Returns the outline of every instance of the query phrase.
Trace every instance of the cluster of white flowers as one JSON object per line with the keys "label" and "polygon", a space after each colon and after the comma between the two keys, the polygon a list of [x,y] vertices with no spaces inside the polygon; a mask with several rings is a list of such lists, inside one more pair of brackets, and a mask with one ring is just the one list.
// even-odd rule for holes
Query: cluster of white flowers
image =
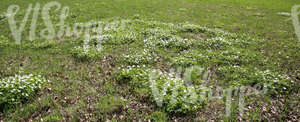
{"label": "cluster of white flowers", "polygon": [[111,34],[99,34],[101,35],[96,35],[98,36],[96,41],[98,41],[93,43],[100,44],[105,43],[110,41],[113,37]]}
{"label": "cluster of white flowers", "polygon": [[266,70],[264,71],[258,71],[258,73],[255,73],[256,75],[261,74],[264,80],[273,81],[273,83],[276,83],[277,82],[289,80],[290,82],[294,82],[289,76],[285,74],[286,75],[282,75],[276,72],[271,72],[270,70]]}
{"label": "cluster of white flowers", "polygon": [[50,81],[45,79],[45,78],[40,75],[36,75],[31,74],[27,75],[18,75],[7,77],[3,79],[1,79],[0,86],[0,104],[16,104],[21,102],[22,100],[27,99],[31,96],[35,94],[34,93],[42,88],[44,83],[50,82]]}
{"label": "cluster of white flowers", "polygon": [[144,39],[144,44],[146,48],[148,48],[153,49],[158,47],[165,48],[187,48],[191,46],[193,41],[195,40],[188,39],[184,39],[180,37],[172,35],[173,36],[169,35],[161,36],[154,35],[156,36],[151,36],[148,38]]}
{"label": "cluster of white flowers", "polygon": [[126,67],[128,68],[126,69],[130,69],[129,70],[133,68],[146,68],[146,65],[131,65]]}
{"label": "cluster of white flowers", "polygon": [[139,64],[148,64],[154,62],[158,60],[158,58],[157,54],[149,49],[144,49],[141,51],[133,51],[128,55],[123,55],[124,61],[128,63],[133,65],[134,64],[138,65]]}
{"label": "cluster of white flowers", "polygon": [[73,51],[72,49],[72,53],[75,57],[82,58],[92,58],[97,57],[101,55],[102,55],[102,46],[95,46],[83,45],[85,46],[80,46],[74,47]]}
{"label": "cluster of white flowers", "polygon": [[268,83],[272,85],[270,85],[268,86],[270,91],[273,92],[283,92],[287,90],[290,90],[292,86],[290,85],[294,83],[294,82],[289,76],[285,74],[286,75],[282,75],[276,72],[271,72],[270,70],[267,70],[263,71],[259,71],[258,73],[254,73],[257,75],[260,74],[263,80]]}
{"label": "cluster of white flowers", "polygon": [[254,68],[242,66],[238,66],[234,65],[235,66],[228,66],[218,67],[218,71],[219,73],[223,73],[225,74],[230,73],[230,79],[226,79],[229,80],[233,80],[231,81],[226,81],[237,85],[250,85],[254,83],[260,85],[264,84],[268,84],[270,85],[264,87],[268,87],[269,93],[276,92],[285,92],[286,90],[290,90],[292,86],[290,85],[295,82],[287,75],[283,75],[278,72],[269,70],[261,70],[255,67]]}
{"label": "cluster of white flowers", "polygon": [[216,36],[218,37],[208,39],[205,41],[204,42],[208,48],[220,48],[224,46],[230,46],[232,45],[232,41],[225,38],[221,36]]}

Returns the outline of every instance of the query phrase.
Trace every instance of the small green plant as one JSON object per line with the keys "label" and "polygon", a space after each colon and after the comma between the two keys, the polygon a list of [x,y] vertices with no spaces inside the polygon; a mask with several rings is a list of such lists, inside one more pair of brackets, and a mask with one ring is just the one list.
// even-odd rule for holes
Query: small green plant
{"label": "small green plant", "polygon": [[42,118],[41,120],[49,122],[53,122],[62,121],[64,119],[59,111],[53,111],[53,113]]}
{"label": "small green plant", "polygon": [[100,112],[101,113],[111,113],[120,111],[125,104],[124,100],[122,100],[120,96],[107,95],[103,95],[105,96],[102,96],[96,105],[98,109]]}
{"label": "small green plant", "polygon": [[102,50],[102,48],[94,46],[92,46],[86,45],[88,46],[83,46],[73,47],[75,48],[71,50],[72,57],[73,55],[76,58],[81,59],[79,60],[93,59],[101,57],[103,55]]}
{"label": "small green plant", "polygon": [[39,75],[35,75],[31,74],[30,75],[26,75],[20,76],[22,75],[17,75],[9,77],[7,77],[1,80],[0,85],[0,107],[3,110],[7,109],[13,106],[21,103],[24,102],[34,96],[36,92],[42,89],[43,85],[49,81],[47,80],[43,77]]}
{"label": "small green plant", "polygon": [[160,111],[156,111],[154,112],[150,115],[147,117],[149,119],[156,122],[167,122],[168,120],[168,115],[165,113]]}
{"label": "small green plant", "polygon": [[58,43],[55,41],[25,41],[22,45],[23,48],[27,48],[38,49],[44,49],[53,47]]}
{"label": "small green plant", "polygon": [[188,32],[195,33],[206,32],[210,29],[203,27],[201,27],[197,25],[187,23],[187,24],[182,25],[179,29],[178,27],[178,31],[181,32]]}
{"label": "small green plant", "polygon": [[8,38],[2,35],[0,37],[0,48],[7,47],[9,44]]}
{"label": "small green plant", "polygon": [[44,116],[43,120],[49,122],[53,122],[62,121],[63,119],[61,116],[57,115],[49,115],[45,117]]}
{"label": "small green plant", "polygon": [[149,85],[148,82],[149,77],[148,72],[149,74],[150,69],[147,69],[145,65],[141,66],[137,65],[131,65],[133,66],[129,66],[125,69],[120,70],[120,71],[115,73],[116,79],[117,82],[121,84],[127,84],[133,87],[130,88],[144,88],[148,86]]}
{"label": "small green plant", "polygon": [[137,41],[138,38],[136,33],[132,31],[128,31],[130,32],[121,32],[121,35],[120,33],[116,34],[114,35],[116,35],[114,39],[113,40],[109,40],[106,42],[111,43],[117,45],[123,44],[127,44]]}
{"label": "small green plant", "polygon": [[7,18],[6,13],[2,13],[1,15],[0,13],[0,21],[1,21]]}

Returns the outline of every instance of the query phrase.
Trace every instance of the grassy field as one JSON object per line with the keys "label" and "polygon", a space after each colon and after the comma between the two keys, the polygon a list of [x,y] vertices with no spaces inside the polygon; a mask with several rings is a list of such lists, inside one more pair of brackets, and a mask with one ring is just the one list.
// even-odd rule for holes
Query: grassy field
{"label": "grassy field", "polygon": [[[65,22],[69,25],[80,22],[102,21],[107,24],[114,20],[128,20],[125,28],[116,28],[116,32],[106,31],[112,37],[114,42],[108,42],[104,44],[103,50],[99,55],[96,50],[95,56],[90,57],[89,53],[85,54],[73,48],[83,44],[82,38],[74,39],[74,37],[58,38],[53,39],[57,43],[48,43],[40,45],[35,45],[27,40],[30,25],[28,23],[23,35],[22,45],[15,45],[8,23],[6,18],[0,20],[1,36],[0,41],[9,40],[8,44],[0,43],[0,79],[19,74],[39,74],[52,81],[48,83],[31,97],[14,106],[7,108],[3,107],[5,103],[0,103],[0,120],[9,121],[98,121],[114,120],[119,121],[147,120],[158,121],[183,121],[187,120],[202,121],[213,120],[218,121],[222,120],[227,121],[291,120],[295,121],[300,120],[300,96],[299,92],[300,70],[300,43],[296,36],[290,16],[280,15],[276,13],[291,11],[291,7],[300,3],[296,0],[166,0],[57,0],[61,5],[70,7],[70,13]],[[208,100],[198,105],[188,104],[188,106],[200,106],[196,109],[170,107],[167,100],[163,101],[165,106],[161,107],[156,105],[152,95],[147,86],[148,81],[143,79],[149,74],[148,69],[159,69],[168,71],[173,67],[186,67],[191,64],[200,65],[216,73],[208,87],[215,87],[219,86],[224,88],[269,83],[269,81],[261,78],[265,76],[261,71],[269,70],[273,73],[288,76],[295,83],[274,85],[276,92],[245,96],[245,110],[243,115],[239,115],[237,101],[233,100],[230,116],[225,116],[226,97],[218,100]],[[19,5],[20,9],[16,17],[17,22],[21,22],[29,4],[41,3],[41,7],[51,0],[1,0],[0,13],[6,12],[8,7],[13,4]],[[151,38],[163,38],[166,34],[170,43],[166,44]],[[39,16],[37,32],[41,31],[45,26],[41,18]],[[50,17],[57,18],[60,14],[53,12]],[[288,87],[287,91],[279,91],[283,87]],[[236,59],[231,57],[233,54],[241,57]],[[44,41],[44,38],[37,38],[36,41]],[[54,23],[58,23],[59,19],[52,19]],[[232,34],[222,33],[221,29]],[[195,61],[188,56],[194,57],[199,61]],[[169,23],[179,24],[178,27]],[[145,49],[150,50],[149,56]],[[146,44],[145,39],[151,40]],[[0,94],[4,91],[1,86]],[[195,27],[189,24],[200,25]],[[241,40],[235,43],[234,39]],[[128,68],[134,65],[136,68]],[[233,96],[234,100],[239,96]],[[179,102],[175,105],[184,104]],[[197,54],[206,55],[202,57]],[[146,65],[142,68],[136,67]],[[173,38],[175,42],[170,41]]]}

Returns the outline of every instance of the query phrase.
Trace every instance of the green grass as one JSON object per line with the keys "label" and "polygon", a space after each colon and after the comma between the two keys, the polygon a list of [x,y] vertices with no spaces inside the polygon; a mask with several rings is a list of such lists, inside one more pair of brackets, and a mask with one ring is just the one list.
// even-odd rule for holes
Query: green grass
{"label": "green grass", "polygon": [[[29,33],[25,31],[23,42],[25,46],[8,45],[0,43],[0,79],[20,73],[26,74],[35,73],[41,74],[51,81],[50,88],[46,88],[38,92],[36,96],[26,102],[0,114],[0,120],[8,121],[19,120],[27,121],[31,120],[60,121],[66,120],[73,121],[79,120],[84,121],[90,120],[94,121],[119,120],[152,120],[156,121],[179,120],[234,120],[240,120],[236,109],[237,105],[233,104],[233,114],[229,117],[224,117],[224,101],[211,101],[192,114],[185,115],[171,114],[162,108],[157,107],[149,94],[146,88],[136,89],[129,83],[121,84],[115,81],[115,73],[118,67],[130,65],[131,60],[121,60],[124,53],[132,56],[133,52],[142,52],[141,41],[145,37],[139,37],[133,42],[122,44],[106,44],[103,54],[98,58],[79,59],[71,52],[74,46],[78,46],[80,43],[72,43],[73,39],[68,37],[66,41],[41,45],[25,41]],[[151,20],[178,24],[186,22],[210,28],[216,28],[240,35],[244,33],[255,39],[264,39],[261,44],[255,42],[253,46],[245,48],[236,46],[224,48],[234,53],[240,51],[247,55],[239,60],[249,70],[246,74],[244,79],[236,76],[243,75],[242,71],[231,69],[226,69],[227,64],[223,64],[223,59],[233,63],[237,60],[227,59],[226,54],[220,56],[221,50],[214,53],[208,53],[205,49],[192,47],[194,51],[184,52],[177,48],[166,50],[158,48],[154,51],[162,58],[158,61],[142,62],[151,67],[166,69],[171,67],[168,63],[176,64],[176,59],[185,59],[184,62],[190,62],[186,56],[201,53],[213,56],[216,55],[215,59],[209,60],[204,60],[205,66],[218,65],[225,66],[224,77],[218,77],[220,81],[217,85],[227,87],[236,85],[240,83],[249,84],[260,81],[250,73],[255,72],[252,67],[257,67],[261,70],[270,69],[281,74],[287,74],[294,80],[300,77],[300,45],[294,33],[294,29],[291,21],[285,21],[290,17],[275,14],[279,12],[290,12],[291,7],[300,3],[296,0],[83,0],[56,0],[64,6],[70,7],[70,15],[65,22],[71,25],[77,22],[88,22],[92,20],[97,21],[101,20],[106,21],[113,17],[118,17],[122,19],[129,19],[138,18],[142,20]],[[267,95],[263,96],[255,95],[246,98],[246,105],[251,107],[242,118],[246,120],[280,120],[293,119],[299,112],[299,91],[294,91],[287,95],[280,93],[275,97]],[[51,0],[1,0],[0,5],[0,13],[6,12],[9,5],[14,4],[20,5],[20,10],[17,18],[19,23],[22,20],[28,5],[39,2],[43,5]],[[0,20],[0,35],[13,41],[7,20]],[[175,36],[184,37],[190,39],[199,39],[197,33],[179,33]],[[144,26],[137,24],[135,29],[138,33],[143,28],[148,28],[146,23]],[[258,81],[240,82],[234,82],[234,80],[244,81],[246,78]],[[203,40],[211,38],[211,35],[200,35]],[[267,64],[260,65],[262,59],[269,59]],[[265,111],[261,110],[265,101],[267,102]],[[44,29],[43,25],[38,27],[38,30]],[[110,96],[118,96],[112,100]],[[38,23],[43,23],[40,17]],[[260,56],[253,58],[253,54]],[[51,17],[59,17],[58,14]],[[285,107],[280,106],[283,103]]]}

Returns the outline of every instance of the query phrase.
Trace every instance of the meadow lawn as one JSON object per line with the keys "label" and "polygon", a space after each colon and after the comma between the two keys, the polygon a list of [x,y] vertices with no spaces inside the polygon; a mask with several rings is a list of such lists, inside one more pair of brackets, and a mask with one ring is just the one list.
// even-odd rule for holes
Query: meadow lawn
{"label": "meadow lawn", "polygon": [[[125,79],[116,68],[133,63],[130,59],[124,60],[122,55],[141,50],[141,43],[144,39],[141,35],[133,39],[133,42],[116,42],[106,45],[104,53],[97,58],[90,59],[86,57],[82,58],[80,52],[71,52],[74,46],[83,43],[66,37],[66,41],[56,40],[59,44],[50,44],[45,46],[25,44],[21,46],[12,45],[5,47],[0,47],[0,79],[17,74],[23,74],[38,73],[52,81],[29,99],[22,103],[5,110],[1,107],[0,120],[9,121],[17,120],[22,121],[38,120],[51,121],[99,121],[113,120],[126,121],[139,120],[143,121],[150,120],[157,121],[214,120],[218,121],[222,120],[227,121],[234,120],[238,121],[281,120],[300,120],[300,94],[298,89],[300,80],[300,40],[297,39],[292,22],[289,15],[282,15],[277,13],[284,12],[290,13],[294,5],[300,4],[299,0],[55,0],[61,4],[70,8],[68,17],[64,23],[71,25],[79,22],[102,21],[107,22],[111,19],[121,20],[126,19],[132,20],[132,26],[137,33],[152,26],[166,27],[163,23],[187,23],[213,29],[212,35],[206,34],[210,32],[204,29],[204,35],[200,38],[204,40],[213,35],[219,30],[240,35],[247,34],[237,38],[247,40],[246,37],[262,40],[262,41],[252,43],[246,48],[234,42],[232,47],[215,47],[216,54],[210,55],[218,55],[219,48],[224,50],[244,52],[247,57],[232,61],[234,63],[238,60],[248,69],[256,67],[261,70],[270,69],[277,73],[286,75],[296,82],[288,93],[279,93],[247,96],[245,100],[246,107],[244,116],[238,114],[238,104],[234,104],[230,116],[225,116],[225,99],[209,101],[191,113],[178,114],[167,108],[158,108],[147,94],[144,88],[132,90],[132,83],[125,84],[119,83],[118,78]],[[176,48],[167,51],[162,48],[154,49],[161,59],[143,63],[152,67],[163,69],[170,68],[168,64],[173,61],[173,57],[186,58],[183,51],[195,46],[181,44],[175,43]],[[20,9],[16,16],[17,22],[21,22],[29,4],[41,3],[41,7],[52,0],[0,0],[0,14],[5,13],[10,5],[14,4],[19,5]],[[0,19],[0,39],[8,39],[12,44],[13,40],[7,19]],[[236,78],[230,74],[220,77],[226,80],[218,85],[229,87],[232,82],[225,82]],[[211,63],[205,62],[205,66],[228,66],[219,62],[220,59],[216,58],[217,61],[208,59]],[[183,36],[191,40],[200,39],[185,31],[172,37]],[[51,13],[53,23],[59,22],[58,17],[60,13]],[[28,37],[29,24],[26,25],[23,37],[25,43]],[[41,17],[39,16],[37,33],[44,27]],[[162,34],[168,33],[173,26],[168,25]],[[209,53],[210,47],[204,47],[201,53]],[[234,38],[225,34],[219,37]],[[243,73],[234,69],[237,75]],[[240,85],[254,85],[248,82]],[[196,48],[192,51],[198,51],[202,48]],[[139,69],[135,72],[146,72]],[[134,77],[130,72],[127,76]],[[150,22],[150,25],[140,23]],[[194,52],[186,52],[192,55]],[[183,29],[179,27],[178,32]],[[116,99],[110,96],[118,97]]]}

